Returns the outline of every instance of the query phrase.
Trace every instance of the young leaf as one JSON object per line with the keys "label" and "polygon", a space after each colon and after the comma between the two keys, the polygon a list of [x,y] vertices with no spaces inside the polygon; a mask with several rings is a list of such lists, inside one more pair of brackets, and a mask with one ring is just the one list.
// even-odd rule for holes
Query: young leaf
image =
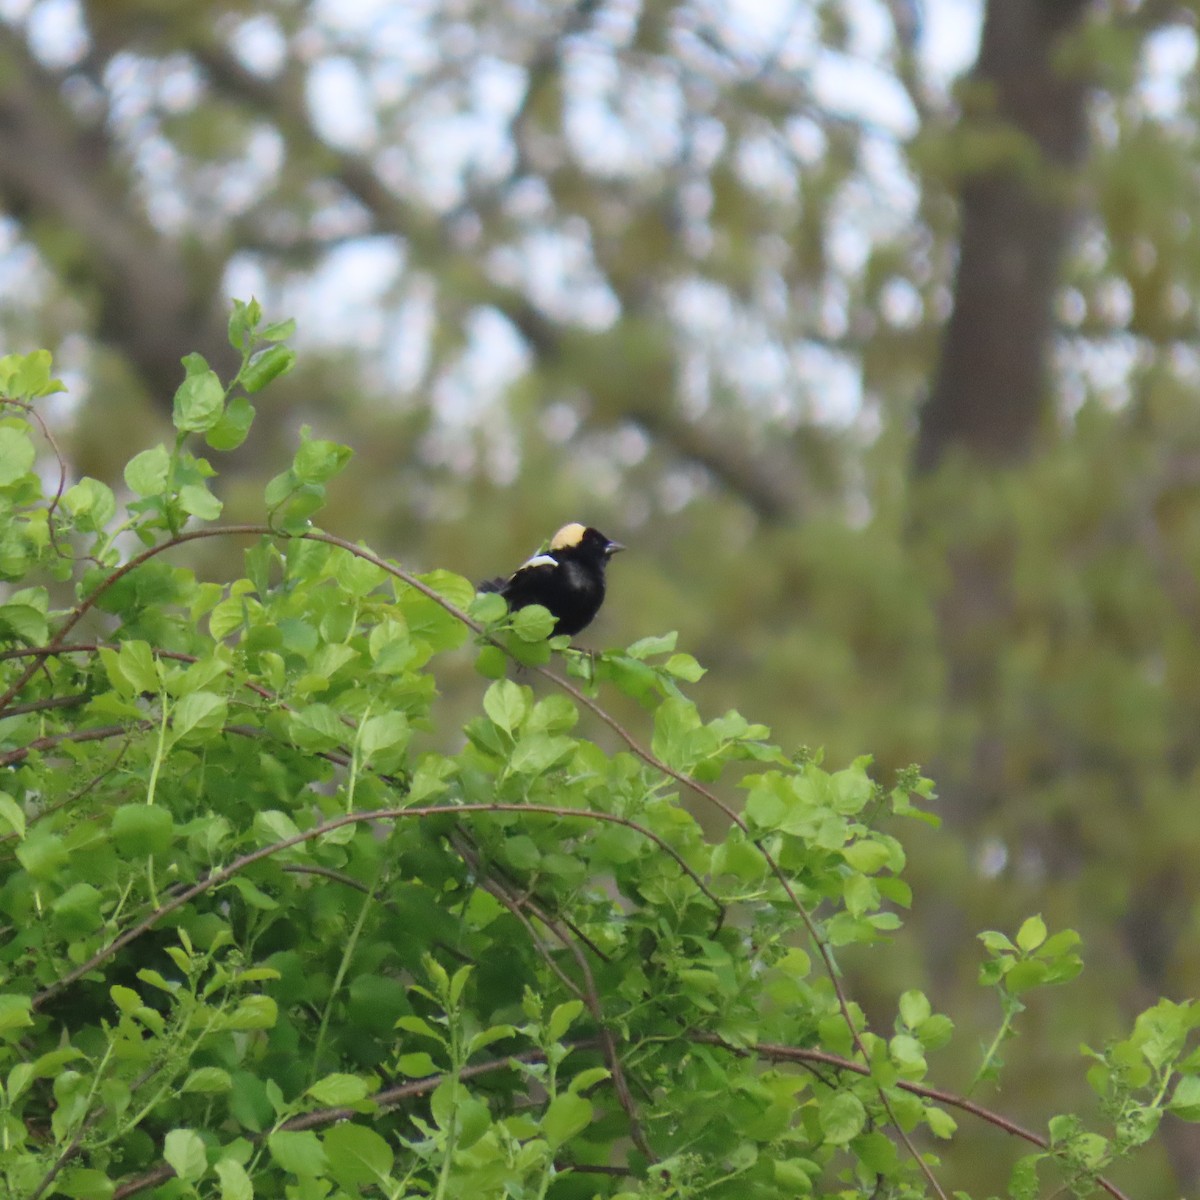
{"label": "young leaf", "polygon": [[220,418],[224,405],[224,390],[217,375],[210,370],[204,369],[194,373],[189,369],[188,375],[176,391],[173,403],[173,424],[181,432],[198,432],[206,430],[215,425]]}
{"label": "young leaf", "polygon": [[275,379],[291,370],[296,360],[296,353],[289,348],[279,345],[274,345],[254,358],[239,378],[240,385],[249,393],[257,393]]}
{"label": "young leaf", "polygon": [[174,1129],[166,1134],[163,1150],[163,1157],[181,1179],[189,1182],[197,1180],[203,1175],[207,1167],[207,1160],[203,1142],[195,1131],[188,1129]]}

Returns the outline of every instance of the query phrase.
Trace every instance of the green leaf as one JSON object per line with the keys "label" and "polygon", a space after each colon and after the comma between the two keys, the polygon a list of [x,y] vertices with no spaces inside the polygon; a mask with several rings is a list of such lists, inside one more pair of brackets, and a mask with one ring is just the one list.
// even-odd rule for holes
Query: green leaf
{"label": "green leaf", "polygon": [[181,1179],[191,1181],[199,1179],[204,1173],[207,1167],[207,1160],[203,1141],[194,1130],[178,1128],[168,1132],[164,1141],[163,1157]]}
{"label": "green leaf", "polygon": [[583,1071],[571,1079],[569,1086],[569,1091],[576,1093],[582,1092],[611,1077],[611,1073],[607,1068],[599,1067],[593,1067]]}
{"label": "green leaf", "polygon": [[483,592],[475,595],[467,608],[468,615],[483,625],[489,625],[499,621],[507,615],[508,610],[507,601],[497,592]]}
{"label": "green leaf", "polygon": [[234,1160],[226,1158],[217,1161],[213,1166],[220,1184],[220,1200],[253,1200],[253,1186],[243,1166]]}
{"label": "green leaf", "polygon": [[687,735],[701,726],[700,718],[694,704],[680,696],[670,696],[662,702],[655,714],[654,729],[651,746],[654,754],[672,767],[686,769],[689,752],[686,742]]}
{"label": "green leaf", "polygon": [[790,1197],[805,1195],[813,1191],[813,1178],[820,1174],[820,1168],[809,1160],[803,1159],[776,1159],[772,1165],[773,1181],[781,1186],[784,1194]]}
{"label": "green leaf", "polygon": [[557,1149],[588,1126],[592,1120],[593,1106],[589,1101],[576,1093],[568,1092],[556,1096],[548,1106],[541,1122],[541,1131],[552,1149]]}
{"label": "green leaf", "polygon": [[33,1024],[30,997],[24,995],[0,994],[0,1034],[6,1034],[29,1027]]}
{"label": "green leaf", "polygon": [[423,1078],[431,1076],[437,1073],[436,1065],[430,1055],[426,1052],[413,1052],[397,1056],[396,1067],[402,1074],[416,1078]]}
{"label": "green leaf", "polygon": [[242,594],[232,595],[216,604],[212,609],[209,619],[209,628],[211,637],[219,641],[227,637],[233,632],[242,628],[258,606],[256,602]]}
{"label": "green leaf", "polygon": [[891,856],[890,848],[878,842],[860,840],[852,843],[843,848],[842,853],[847,863],[855,870],[867,874],[873,874],[887,864]]}
{"label": "green leaf", "polygon": [[322,1174],[328,1168],[328,1161],[324,1150],[316,1134],[310,1131],[275,1131],[268,1139],[268,1148],[273,1159],[283,1169],[299,1176],[314,1176]]}
{"label": "green leaf", "polygon": [[488,716],[496,725],[510,733],[519,727],[531,710],[531,697],[526,689],[507,679],[500,679],[489,686],[483,698],[483,707]]}
{"label": "green leaf", "polygon": [[626,653],[629,657],[636,659],[643,659],[665,653],[669,653],[675,649],[678,637],[677,632],[671,632],[665,635],[645,637],[637,641],[627,648]]}
{"label": "green leaf", "polygon": [[136,454],[124,468],[124,477],[126,484],[133,493],[143,497],[161,494],[165,489],[170,468],[170,455],[162,444]]}
{"label": "green leaf", "polygon": [[911,1034],[898,1034],[889,1040],[889,1050],[892,1061],[909,1077],[918,1077],[925,1073],[926,1067],[923,1044]]}
{"label": "green leaf", "polygon": [[220,451],[230,451],[243,444],[249,432],[256,414],[254,406],[243,396],[238,396],[229,402],[220,419],[205,432],[205,440],[212,449]]}
{"label": "green leaf", "polygon": [[365,597],[380,587],[389,577],[388,572],[370,560],[360,555],[340,550],[338,554],[336,576],[339,586],[357,597]]}
{"label": "green leaf", "polygon": [[388,713],[369,718],[361,725],[358,742],[362,754],[369,759],[381,751],[406,743],[410,733],[409,723],[403,715],[398,713]]}
{"label": "green leaf", "polygon": [[773,830],[779,827],[786,813],[787,803],[776,786],[753,786],[747,798],[744,811],[747,818],[756,829]]}
{"label": "green leaf", "polygon": [[236,1009],[223,1020],[223,1028],[230,1030],[255,1030],[270,1029],[274,1027],[278,1018],[278,1007],[274,999],[265,995],[248,995],[241,1000]]}
{"label": "green leaf", "polygon": [[247,303],[235,298],[232,302],[232,310],[228,324],[228,334],[230,343],[235,350],[244,351],[250,347],[253,332],[261,320],[262,312],[260,304],[254,299]]}
{"label": "green leaf", "polygon": [[28,873],[36,879],[51,879],[56,877],[69,858],[62,838],[54,833],[37,828],[28,835],[25,841],[19,844],[15,851],[17,858]]}
{"label": "green leaf", "polygon": [[190,692],[179,700],[172,711],[172,727],[176,739],[181,740],[195,732],[210,733],[219,731],[223,728],[227,715],[227,700],[222,696],[209,691]]}
{"label": "green leaf", "polygon": [[370,1090],[366,1082],[358,1076],[342,1073],[334,1073],[326,1076],[309,1087],[305,1093],[322,1105],[330,1107],[352,1105],[362,1100],[369,1094]]}
{"label": "green leaf", "polygon": [[928,1050],[936,1050],[946,1045],[951,1039],[954,1029],[954,1022],[948,1017],[941,1014],[934,1014],[923,1022],[917,1032],[923,1046]]}
{"label": "green leaf", "polygon": [[433,797],[443,794],[447,789],[447,781],[454,773],[456,765],[453,760],[433,755],[429,755],[422,759],[413,775],[408,794],[410,804],[424,803]]}
{"label": "green leaf", "polygon": [[23,478],[32,468],[36,458],[36,452],[30,436],[25,430],[9,426],[0,427],[0,486],[8,486]]}
{"label": "green leaf", "polygon": [[134,693],[157,693],[160,687],[160,677],[152,650],[148,643],[136,640],[123,642],[117,656],[116,665],[121,675],[131,687]]}
{"label": "green leaf", "polygon": [[276,378],[290,371],[295,364],[296,356],[295,351],[280,345],[275,345],[255,357],[239,378],[240,385],[249,393],[255,393],[261,390]]}
{"label": "green leaf", "polygon": [[556,1041],[560,1040],[572,1024],[582,1013],[584,1006],[583,1001],[574,999],[557,1005],[547,1023],[546,1032],[549,1038]]}
{"label": "green leaf", "polygon": [[262,810],[255,814],[253,825],[260,842],[267,844],[288,841],[300,835],[300,830],[290,816],[280,810]]}
{"label": "green leaf", "polygon": [[414,1015],[402,1015],[395,1020],[395,1028],[426,1037],[444,1044],[445,1038],[431,1026],[424,1019]]}
{"label": "green leaf", "polygon": [[82,530],[101,530],[116,515],[116,500],[110,487],[96,480],[86,477],[65,492],[62,503],[75,519],[76,525]]}
{"label": "green leaf", "polygon": [[536,869],[542,858],[542,854],[535,841],[527,835],[519,834],[507,839],[504,845],[504,858],[508,865],[518,870],[527,871]]}
{"label": "green leaf", "polygon": [[222,415],[224,404],[224,390],[217,375],[205,367],[193,372],[192,365],[198,365],[185,360],[189,373],[175,393],[173,404],[173,421],[175,428],[182,432],[202,432],[216,425]]}
{"label": "green leaf", "polygon": [[895,1145],[886,1135],[879,1131],[872,1131],[863,1134],[854,1140],[852,1150],[867,1168],[878,1175],[891,1176],[895,1174],[900,1159]]}
{"label": "green leaf", "polygon": [[290,714],[289,729],[292,739],[300,749],[322,751],[335,748],[350,738],[352,732],[341,723],[336,710],[325,704],[312,704],[297,712]]}
{"label": "green leaf", "polygon": [[46,613],[32,605],[10,602],[0,606],[0,629],[9,638],[19,640],[31,645],[43,645],[48,639],[48,622]]}
{"label": "green leaf", "polygon": [[856,762],[853,766],[834,773],[830,777],[831,785],[831,798],[836,811],[845,814],[859,813],[871,798],[874,792],[874,786],[865,769],[867,760],[863,759]]}
{"label": "green leaf", "polygon": [[229,1073],[223,1069],[215,1067],[202,1067],[192,1071],[184,1081],[181,1088],[182,1093],[195,1092],[205,1094],[211,1094],[229,1091],[232,1087],[232,1079]]}
{"label": "green leaf", "polygon": [[862,1102],[851,1092],[842,1091],[831,1096],[822,1103],[818,1115],[819,1124],[826,1141],[836,1145],[844,1145],[860,1133],[866,1124],[867,1114]]}
{"label": "green leaf", "polygon": [[472,604],[476,595],[474,585],[466,577],[450,571],[439,569],[418,576],[419,580],[427,585],[441,597],[460,610],[465,610]]}
{"label": "green leaf", "polygon": [[24,810],[13,798],[9,793],[0,791],[0,817],[19,838],[24,838],[26,829],[26,818]]}
{"label": "green leaf", "polygon": [[1016,938],[1017,946],[1027,953],[1037,949],[1047,938],[1047,927],[1040,915],[1035,915],[1026,919],[1021,926]]}
{"label": "green leaf", "polygon": [[91,1168],[67,1168],[55,1183],[54,1192],[78,1200],[104,1200],[115,1192],[115,1185],[104,1172]]}
{"label": "green leaf", "polygon": [[1048,982],[1049,969],[1045,963],[1037,960],[1026,960],[1015,964],[1004,976],[1005,987],[1014,994],[1019,994]]}
{"label": "green leaf", "polygon": [[223,503],[203,485],[188,484],[181,487],[179,493],[179,503],[184,511],[203,520],[214,520],[220,516],[223,509]]}
{"label": "green leaf", "polygon": [[91,884],[83,881],[76,881],[52,902],[51,910],[59,927],[65,932],[79,936],[96,929],[102,922],[101,912],[104,894]]}
{"label": "green leaf", "polygon": [[361,1186],[378,1185],[388,1180],[392,1170],[394,1158],[393,1152],[387,1141],[373,1130],[350,1122],[342,1122],[333,1126],[325,1133],[323,1142],[332,1175],[344,1187],[357,1188]]}
{"label": "green leaf", "polygon": [[524,735],[517,742],[510,759],[510,769],[519,774],[540,774],[571,754],[577,743],[571,738],[537,733]]}
{"label": "green leaf", "polygon": [[1007,936],[997,931],[985,931],[978,934],[978,938],[989,952],[993,954],[1010,953],[1015,952],[1016,947]]}
{"label": "green leaf", "polygon": [[292,469],[296,479],[303,483],[323,484],[340,472],[350,460],[352,453],[348,447],[323,439],[312,439],[305,436],[296,452]]}
{"label": "green leaf", "polygon": [[540,605],[531,605],[518,610],[513,614],[511,625],[514,634],[524,642],[541,642],[553,633],[556,619],[546,608]]}
{"label": "green leaf", "polygon": [[140,859],[152,854],[164,854],[170,847],[174,838],[174,824],[170,811],[163,807],[143,804],[129,804],[117,808],[113,814],[111,827],[114,843],[120,853],[128,857]]}
{"label": "green leaf", "polygon": [[1185,1121],[1194,1122],[1200,1121],[1200,1075],[1186,1075],[1178,1081],[1168,1105],[1169,1110],[1176,1116]]}
{"label": "green leaf", "polygon": [[691,654],[680,653],[672,655],[664,665],[664,669],[670,674],[689,682],[696,682],[707,672]]}
{"label": "green leaf", "polygon": [[52,359],[50,352],[40,348],[26,355],[8,355],[0,358],[0,393],[20,399],[31,400],[44,395],[63,390],[61,381],[51,377]]}
{"label": "green leaf", "polygon": [[258,333],[262,341],[274,342],[287,340],[293,336],[296,330],[296,321],[290,317],[283,320],[269,324]]}
{"label": "green leaf", "polygon": [[926,1121],[931,1132],[937,1137],[944,1139],[950,1139],[957,1129],[957,1124],[954,1118],[943,1109],[930,1106],[925,1109]]}
{"label": "green leaf", "polygon": [[480,675],[493,680],[503,678],[506,672],[508,660],[502,649],[492,644],[482,646],[475,661],[475,669]]}
{"label": "green leaf", "polygon": [[900,998],[899,1005],[900,1016],[904,1024],[909,1028],[914,1030],[921,1025],[930,1017],[932,1010],[929,1000],[923,993],[917,990],[910,990],[903,993]]}

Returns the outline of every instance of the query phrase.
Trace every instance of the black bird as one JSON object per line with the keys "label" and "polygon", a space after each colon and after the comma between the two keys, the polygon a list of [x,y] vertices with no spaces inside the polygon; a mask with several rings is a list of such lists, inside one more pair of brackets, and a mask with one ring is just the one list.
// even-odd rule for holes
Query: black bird
{"label": "black bird", "polygon": [[595,617],[604,600],[606,587],[605,571],[609,558],[626,547],[592,528],[571,522],[555,534],[546,551],[532,556],[509,577],[484,581],[479,587],[480,592],[496,592],[504,597],[512,612],[534,604],[546,607],[556,618],[554,633],[573,636],[585,628]]}

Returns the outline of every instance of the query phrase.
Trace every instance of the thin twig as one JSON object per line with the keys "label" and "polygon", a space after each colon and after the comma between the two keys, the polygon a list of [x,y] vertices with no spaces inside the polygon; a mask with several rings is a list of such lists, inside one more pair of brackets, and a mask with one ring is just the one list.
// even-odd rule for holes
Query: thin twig
{"label": "thin twig", "polygon": [[[460,854],[475,859],[477,872],[483,885],[524,927],[533,945],[553,972],[570,992],[585,1004],[596,1024],[616,1095],[629,1123],[630,1135],[638,1149],[652,1162],[659,1160],[645,1140],[635,1102],[629,1088],[614,1039],[606,1021],[593,974],[585,956],[574,939],[561,923],[539,908],[529,896],[519,897],[512,895],[500,881],[486,876],[478,870],[478,860],[469,848],[455,846]],[[585,979],[584,986],[576,985],[555,961],[541,942],[523,908],[529,908],[543,925],[548,928],[575,959]]]}
{"label": "thin twig", "polygon": [[[771,1061],[793,1061],[807,1065],[818,1064],[868,1077],[872,1073],[868,1066],[822,1050],[759,1042],[752,1047],[744,1048],[733,1045],[718,1034],[702,1031],[692,1031],[687,1035],[690,1040],[721,1047],[740,1057],[764,1058]],[[966,1112],[1045,1151],[1051,1151],[1050,1141],[1002,1115],[958,1094],[917,1082],[899,1079],[895,1086],[910,1093]],[[1094,1182],[1116,1200],[1130,1200],[1124,1193],[1104,1177],[1097,1176]]]}
{"label": "thin twig", "polygon": [[133,728],[149,728],[150,722],[143,721],[127,725],[110,725],[81,730],[68,731],[58,734],[48,735],[35,739],[24,746],[0,754],[0,767],[7,766],[22,761],[32,753],[52,748],[63,743],[94,741],[121,736]]}
{"label": "thin twig", "polygon": [[50,697],[17,705],[10,706],[3,714],[4,719],[35,712],[58,708],[75,707],[83,705],[92,697],[87,693],[78,693],[67,696]]}

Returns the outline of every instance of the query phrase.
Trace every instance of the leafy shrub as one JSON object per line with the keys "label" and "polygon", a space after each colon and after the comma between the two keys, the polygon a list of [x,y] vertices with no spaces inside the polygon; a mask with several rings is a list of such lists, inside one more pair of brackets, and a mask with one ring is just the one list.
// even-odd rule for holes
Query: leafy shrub
{"label": "leafy shrub", "polygon": [[[236,304],[229,332],[243,365],[228,387],[195,355],[175,398],[176,439],[130,460],[121,501],[104,482],[39,471],[49,440],[36,400],[57,389],[46,354],[0,359],[0,571],[5,581],[0,686],[0,1176],[10,1197],[445,1197],[922,1195],[939,1191],[932,1145],[952,1145],[956,1110],[1002,1124],[1000,1117],[927,1084],[927,1055],[950,1040],[953,1024],[917,989],[900,996],[892,1032],[872,1033],[839,979],[836,950],[886,938],[908,903],[901,819],[926,819],[931,786],[913,769],[887,788],[871,778],[866,758],[831,773],[811,754],[788,755],[736,712],[705,721],[685,690],[703,671],[668,635],[592,656],[551,639],[544,609],[508,615],[501,601],[446,570],[418,576],[310,525],[349,450],[305,434],[292,464],[266,487],[264,524],[222,528],[212,466],[190,448],[198,434],[217,452],[241,445],[255,416],[249,397],[291,366],[287,325],[264,327],[257,304]],[[1035,1196],[1044,1165],[1085,1195],[1112,1160],[1150,1137],[1163,1110],[1200,1118],[1200,1074],[1185,1045],[1199,1010],[1162,1003],[1141,1017],[1130,1039],[1095,1055],[1090,1077],[1112,1121],[1106,1136],[1059,1116],[1017,1167],[1010,1194]],[[1000,994],[1003,1018],[979,1072],[992,1078],[1026,991],[1077,973],[1076,938],[1029,919],[1014,939],[988,932],[981,980]],[[460,749],[435,714],[438,664],[472,642],[487,687]],[[245,575],[225,584],[201,580],[177,560],[188,542],[215,537],[245,541]],[[649,745],[617,723],[596,699],[610,689],[638,699],[652,728]],[[713,808],[727,832],[707,837],[690,808]]]}

